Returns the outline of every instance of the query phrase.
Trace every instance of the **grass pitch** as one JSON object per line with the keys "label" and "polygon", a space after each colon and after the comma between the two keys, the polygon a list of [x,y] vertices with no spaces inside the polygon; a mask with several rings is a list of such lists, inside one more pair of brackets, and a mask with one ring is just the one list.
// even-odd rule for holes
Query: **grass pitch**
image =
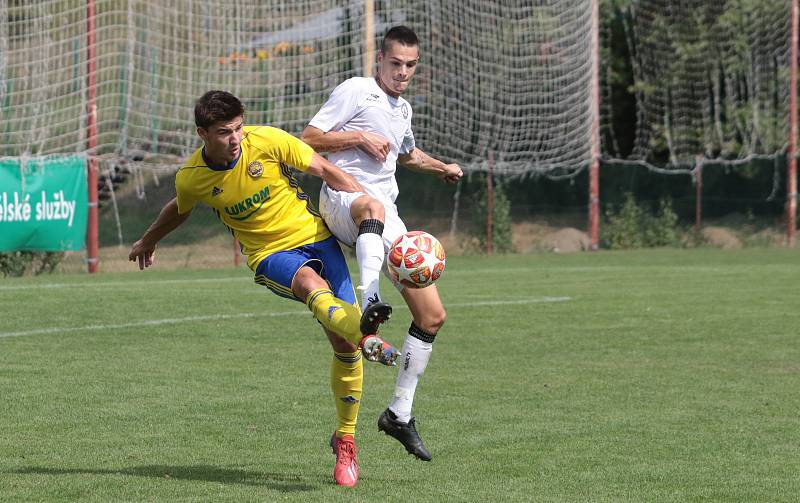
{"label": "grass pitch", "polygon": [[[420,432],[435,457],[431,464],[413,460],[396,441],[376,432],[376,419],[388,402],[397,372],[368,364],[358,434],[361,481],[354,490],[332,485],[333,456],[326,444],[335,422],[328,379],[330,352],[326,339],[303,305],[278,298],[253,283],[245,270],[166,272],[157,270],[96,276],[70,275],[0,281],[0,418],[0,501],[546,501],[586,502],[795,501],[800,491],[800,342],[800,252],[774,249],[730,252],[707,250],[452,258],[439,285],[450,314],[414,403]],[[395,314],[383,335],[399,345],[411,319],[394,294]]]}

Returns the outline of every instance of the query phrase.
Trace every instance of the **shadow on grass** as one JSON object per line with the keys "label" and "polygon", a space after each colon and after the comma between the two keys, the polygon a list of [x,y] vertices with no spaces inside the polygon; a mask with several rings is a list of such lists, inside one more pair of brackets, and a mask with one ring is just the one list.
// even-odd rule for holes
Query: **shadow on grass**
{"label": "shadow on grass", "polygon": [[72,475],[77,474],[100,475],[123,475],[166,479],[201,481],[264,487],[281,492],[300,492],[314,490],[327,483],[327,479],[305,476],[282,473],[251,471],[204,465],[187,466],[145,465],[119,469],[67,468],[25,467],[14,470],[10,470],[5,473],[44,475]]}

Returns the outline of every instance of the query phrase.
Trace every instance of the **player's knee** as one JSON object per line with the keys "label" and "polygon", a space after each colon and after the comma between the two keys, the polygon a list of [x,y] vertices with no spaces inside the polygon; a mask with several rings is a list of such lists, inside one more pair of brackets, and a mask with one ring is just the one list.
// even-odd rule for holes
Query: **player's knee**
{"label": "player's knee", "polygon": [[420,328],[429,333],[436,334],[443,326],[446,320],[446,311],[443,309],[428,313],[417,323]]}
{"label": "player's knee", "polygon": [[376,199],[368,195],[364,195],[356,200],[354,204],[351,207],[351,213],[354,219],[358,224],[366,220],[378,220],[381,222],[385,222],[385,209],[382,203]]}
{"label": "player's knee", "polygon": [[435,327],[435,331],[438,332],[444,324],[446,320],[447,314],[446,312],[443,308],[442,310],[438,312],[436,317],[435,318],[433,323]]}
{"label": "player's knee", "polygon": [[370,215],[372,219],[376,219],[385,222],[385,209],[383,204],[376,199],[370,198],[368,205]]}
{"label": "player's knee", "polygon": [[305,265],[298,270],[293,279],[291,286],[292,291],[298,299],[304,300],[313,290],[321,288],[329,288],[328,283],[323,279],[319,275],[315,270]]}

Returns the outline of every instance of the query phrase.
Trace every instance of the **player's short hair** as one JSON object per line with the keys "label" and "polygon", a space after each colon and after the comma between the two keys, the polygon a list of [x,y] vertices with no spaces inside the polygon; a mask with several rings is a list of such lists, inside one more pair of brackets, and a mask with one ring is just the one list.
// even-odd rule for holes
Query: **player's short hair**
{"label": "player's short hair", "polygon": [[207,92],[198,99],[195,105],[194,113],[196,126],[205,129],[217,122],[227,122],[244,115],[244,107],[239,99],[229,92],[218,90],[212,90]]}
{"label": "player's short hair", "polygon": [[413,30],[407,26],[399,25],[391,28],[385,35],[381,43],[380,51],[385,54],[388,49],[389,42],[397,42],[403,45],[412,47],[420,44],[417,36]]}

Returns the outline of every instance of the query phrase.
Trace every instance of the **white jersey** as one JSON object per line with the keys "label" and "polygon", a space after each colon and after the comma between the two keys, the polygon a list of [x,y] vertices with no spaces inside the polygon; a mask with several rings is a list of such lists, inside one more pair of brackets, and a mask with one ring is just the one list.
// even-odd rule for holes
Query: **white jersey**
{"label": "white jersey", "polygon": [[359,148],[355,148],[329,153],[328,157],[331,162],[357,179],[365,188],[370,195],[379,199],[394,202],[399,192],[395,178],[397,155],[410,153],[416,147],[411,125],[412,110],[409,103],[402,97],[394,98],[386,94],[372,77],[354,77],[345,81],[335,88],[328,100],[308,124],[325,132],[367,131],[381,135],[389,141],[390,150],[383,164]]}

